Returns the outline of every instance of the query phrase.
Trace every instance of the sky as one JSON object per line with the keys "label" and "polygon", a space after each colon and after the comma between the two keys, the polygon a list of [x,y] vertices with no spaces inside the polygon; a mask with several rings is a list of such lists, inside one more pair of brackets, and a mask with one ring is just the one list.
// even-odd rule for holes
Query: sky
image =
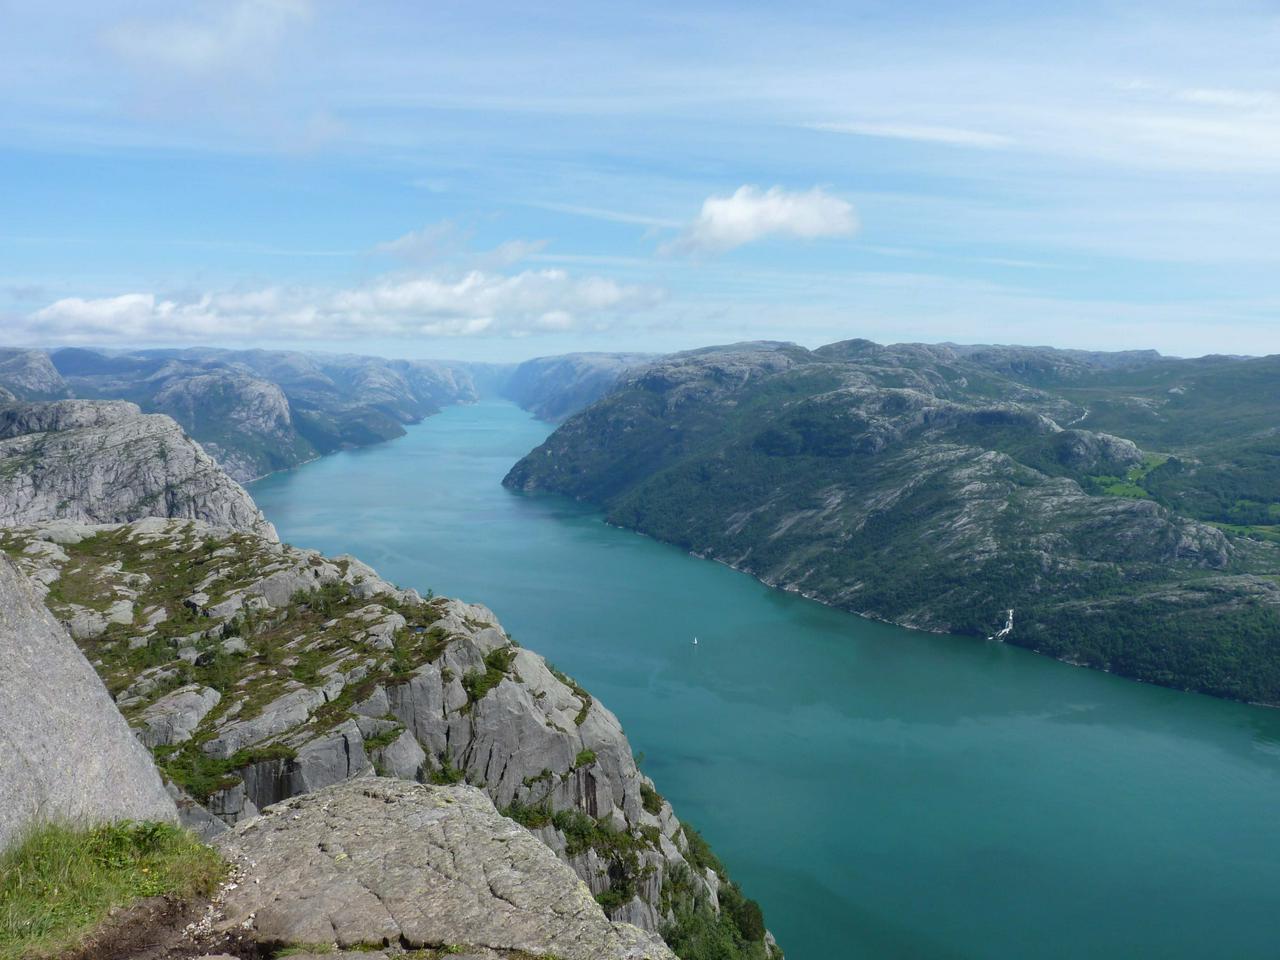
{"label": "sky", "polygon": [[503,361],[575,350],[673,350],[748,339],[788,340],[811,346],[842,339],[1044,344],[1087,349],[1155,348],[1175,355],[1280,353],[1280,3],[798,2],[490,3],[221,0],[206,3],[0,0],[0,344],[120,347],[219,344]]}

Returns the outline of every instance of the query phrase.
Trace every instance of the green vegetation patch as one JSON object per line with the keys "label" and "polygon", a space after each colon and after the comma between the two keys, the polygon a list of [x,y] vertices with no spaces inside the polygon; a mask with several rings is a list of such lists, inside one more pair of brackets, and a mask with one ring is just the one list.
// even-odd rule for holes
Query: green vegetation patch
{"label": "green vegetation patch", "polygon": [[223,874],[223,865],[217,855],[186,832],[168,824],[128,822],[88,829],[51,825],[40,828],[0,858],[0,960],[32,960],[56,956],[80,943],[114,909],[147,897],[164,895],[185,899],[212,894]]}
{"label": "green vegetation patch", "polygon": [[431,784],[446,786],[461,783],[465,777],[465,772],[453,766],[450,756],[446,753],[442,753],[438,758],[439,768],[431,771],[428,780]]}
{"label": "green vegetation patch", "polygon": [[482,699],[509,674],[516,652],[515,647],[508,646],[497,648],[484,656],[485,671],[470,671],[463,676],[462,683],[470,702],[474,703]]}
{"label": "green vegetation patch", "polygon": [[539,829],[553,823],[553,815],[548,803],[530,804],[517,799],[501,811],[503,815],[530,829]]}
{"label": "green vegetation patch", "polygon": [[228,758],[214,758],[203,752],[191,741],[179,748],[157,748],[155,752],[158,764],[167,777],[179,785],[198,801],[204,803],[214,794],[235,785],[241,779],[235,772],[253,764],[275,760],[292,760],[296,758],[296,750],[280,744],[242,750]]}
{"label": "green vegetation patch", "polygon": [[649,813],[656,816],[661,812],[662,806],[664,801],[661,795],[652,787],[643,782],[640,787],[643,808]]}
{"label": "green vegetation patch", "polygon": [[728,879],[723,866],[699,833],[687,824],[682,827],[687,844],[686,859],[699,874],[710,868],[721,879],[718,894],[720,912],[713,910],[701,882],[686,868],[673,869],[663,883],[662,908],[670,911],[676,919],[662,928],[663,938],[682,960],[767,960],[780,955],[770,949],[765,940],[766,930],[762,911],[757,902],[746,897],[737,885]]}

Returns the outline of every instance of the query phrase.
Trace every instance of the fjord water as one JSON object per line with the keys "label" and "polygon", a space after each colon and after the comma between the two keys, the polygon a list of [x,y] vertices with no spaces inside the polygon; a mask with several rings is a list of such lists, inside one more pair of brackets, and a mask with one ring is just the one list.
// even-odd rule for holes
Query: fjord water
{"label": "fjord water", "polygon": [[594,510],[559,498],[513,494],[499,485],[507,469],[551,430],[514,406],[496,401],[447,409],[389,444],[339,454],[253,484],[252,493],[284,538],[298,545],[355,554],[400,584],[487,604],[516,639],[569,672],[619,716],[644,766],[682,818],[699,827],[751,897],[756,897],[791,960],[854,958],[1275,957],[1280,950],[1280,713],[1152,687],[1061,664],[1000,643],[922,634],[863,620],[763,586],[746,576],[604,523]]}

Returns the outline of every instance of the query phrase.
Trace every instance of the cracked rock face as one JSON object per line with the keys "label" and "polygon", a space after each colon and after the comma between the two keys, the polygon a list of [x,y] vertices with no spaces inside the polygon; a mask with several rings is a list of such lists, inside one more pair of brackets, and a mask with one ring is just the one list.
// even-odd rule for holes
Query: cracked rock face
{"label": "cracked rock face", "polygon": [[116,401],[67,400],[44,404],[13,404],[0,410],[0,527],[59,520],[99,523],[126,522],[149,516],[201,520],[220,527],[249,531],[274,539],[275,533],[246,492],[168,416],[143,415],[135,404]]}
{"label": "cracked rock face", "polygon": [[145,749],[135,740],[96,673],[77,647],[44,608],[35,589],[7,558],[0,554],[0,726],[0,851],[33,823],[51,820],[103,822],[121,819],[175,820],[176,812]]}
{"label": "cracked rock face", "polygon": [[218,841],[221,850],[244,869],[244,880],[227,896],[224,908],[226,929],[246,928],[263,944],[322,943],[345,948],[364,944],[516,950],[571,960],[672,960],[676,957],[657,936],[606,918],[585,884],[527,831],[499,814],[483,792],[467,786],[434,787],[378,777],[343,783],[272,807],[261,817],[244,822]]}

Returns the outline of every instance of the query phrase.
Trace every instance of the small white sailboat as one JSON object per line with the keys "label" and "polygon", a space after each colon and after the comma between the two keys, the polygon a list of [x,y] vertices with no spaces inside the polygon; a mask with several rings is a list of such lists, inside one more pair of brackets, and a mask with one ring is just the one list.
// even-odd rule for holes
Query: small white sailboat
{"label": "small white sailboat", "polygon": [[698,640],[697,636],[694,636],[692,642],[694,646],[698,646]]}

